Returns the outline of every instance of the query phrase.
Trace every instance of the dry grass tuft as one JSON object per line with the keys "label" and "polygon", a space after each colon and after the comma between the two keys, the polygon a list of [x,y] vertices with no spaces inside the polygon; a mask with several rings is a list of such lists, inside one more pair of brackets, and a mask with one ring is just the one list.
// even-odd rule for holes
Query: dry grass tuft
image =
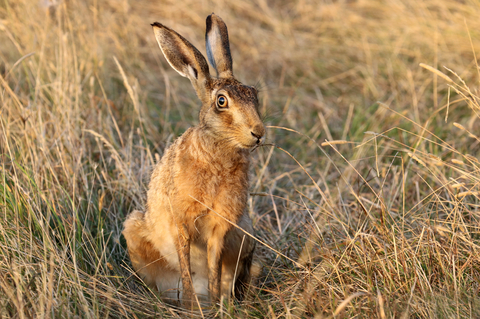
{"label": "dry grass tuft", "polygon": [[121,233],[122,222],[130,210],[143,207],[150,170],[168,144],[195,121],[199,104],[188,81],[170,69],[157,47],[149,23],[159,21],[174,28],[204,52],[204,18],[214,10],[228,23],[236,75],[243,81],[261,88],[261,109],[269,126],[267,145],[256,151],[251,193],[249,204],[259,242],[258,254],[264,268],[242,304],[231,302],[193,316],[296,318],[312,317],[319,318],[475,318],[480,316],[480,136],[478,130],[480,110],[478,54],[480,50],[480,5],[474,1],[425,0],[384,1],[370,0],[336,1],[195,1],[63,0],[53,1],[7,0],[0,3],[0,298],[0,316],[18,318],[41,317],[69,318],[132,317],[182,317],[188,314],[163,304],[132,272]]}

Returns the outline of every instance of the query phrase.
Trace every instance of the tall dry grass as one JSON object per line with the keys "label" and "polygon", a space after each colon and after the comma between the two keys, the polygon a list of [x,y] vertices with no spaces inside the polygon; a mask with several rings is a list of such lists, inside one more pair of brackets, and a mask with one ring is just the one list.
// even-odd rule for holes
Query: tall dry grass
{"label": "tall dry grass", "polygon": [[168,144],[196,121],[199,103],[188,81],[171,70],[156,45],[149,23],[158,20],[178,31],[204,52],[205,17],[213,11],[224,19],[229,27],[235,74],[241,81],[261,87],[261,109],[269,126],[267,146],[256,151],[249,208],[259,242],[258,257],[265,267],[242,305],[231,301],[192,316],[295,318],[313,317],[320,318],[478,318],[480,314],[479,111],[480,4],[476,1],[425,0],[294,1],[190,1],[69,0],[57,1],[5,0],[0,3],[0,223],[0,316],[19,318],[42,317],[181,317],[188,314],[163,304],[132,272],[121,233],[123,219],[134,208],[142,209],[150,170]]}

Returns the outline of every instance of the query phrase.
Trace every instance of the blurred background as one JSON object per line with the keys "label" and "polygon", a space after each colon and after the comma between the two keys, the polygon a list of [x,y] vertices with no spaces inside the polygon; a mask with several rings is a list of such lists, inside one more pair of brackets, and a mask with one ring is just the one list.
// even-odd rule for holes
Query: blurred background
{"label": "blurred background", "polygon": [[205,18],[214,11],[228,26],[234,73],[239,80],[260,89],[260,109],[267,127],[267,145],[254,152],[249,207],[258,240],[256,261],[263,266],[242,303],[227,301],[214,309],[205,309],[191,316],[298,318],[397,318],[472,318],[480,316],[479,142],[480,4],[477,0],[390,0],[252,1],[6,0],[0,1],[0,271],[0,317],[183,317],[184,311],[166,306],[132,271],[121,230],[127,213],[144,207],[150,171],[170,143],[196,122],[200,104],[188,79],[181,77],[168,65],[156,43],[150,24],[157,21],[175,30],[205,54]]}

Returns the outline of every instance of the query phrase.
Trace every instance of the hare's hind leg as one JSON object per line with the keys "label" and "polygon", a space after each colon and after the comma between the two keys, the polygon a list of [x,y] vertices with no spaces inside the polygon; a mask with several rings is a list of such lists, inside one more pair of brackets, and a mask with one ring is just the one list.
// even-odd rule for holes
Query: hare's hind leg
{"label": "hare's hind leg", "polygon": [[145,224],[144,213],[137,211],[133,211],[127,218],[124,224],[123,234],[126,239],[129,254],[133,267],[137,273],[148,286],[159,291],[163,297],[173,300],[179,300],[179,290],[180,274],[175,270],[168,266],[166,260],[162,257],[160,253],[147,238],[148,233],[148,229]]}

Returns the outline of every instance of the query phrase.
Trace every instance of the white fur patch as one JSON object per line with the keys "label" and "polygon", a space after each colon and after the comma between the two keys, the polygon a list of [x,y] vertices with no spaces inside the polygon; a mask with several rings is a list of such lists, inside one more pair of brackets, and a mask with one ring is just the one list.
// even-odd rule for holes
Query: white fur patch
{"label": "white fur patch", "polygon": [[198,75],[194,68],[190,65],[188,65],[187,68],[188,72],[190,76],[190,78],[197,79],[198,79]]}

